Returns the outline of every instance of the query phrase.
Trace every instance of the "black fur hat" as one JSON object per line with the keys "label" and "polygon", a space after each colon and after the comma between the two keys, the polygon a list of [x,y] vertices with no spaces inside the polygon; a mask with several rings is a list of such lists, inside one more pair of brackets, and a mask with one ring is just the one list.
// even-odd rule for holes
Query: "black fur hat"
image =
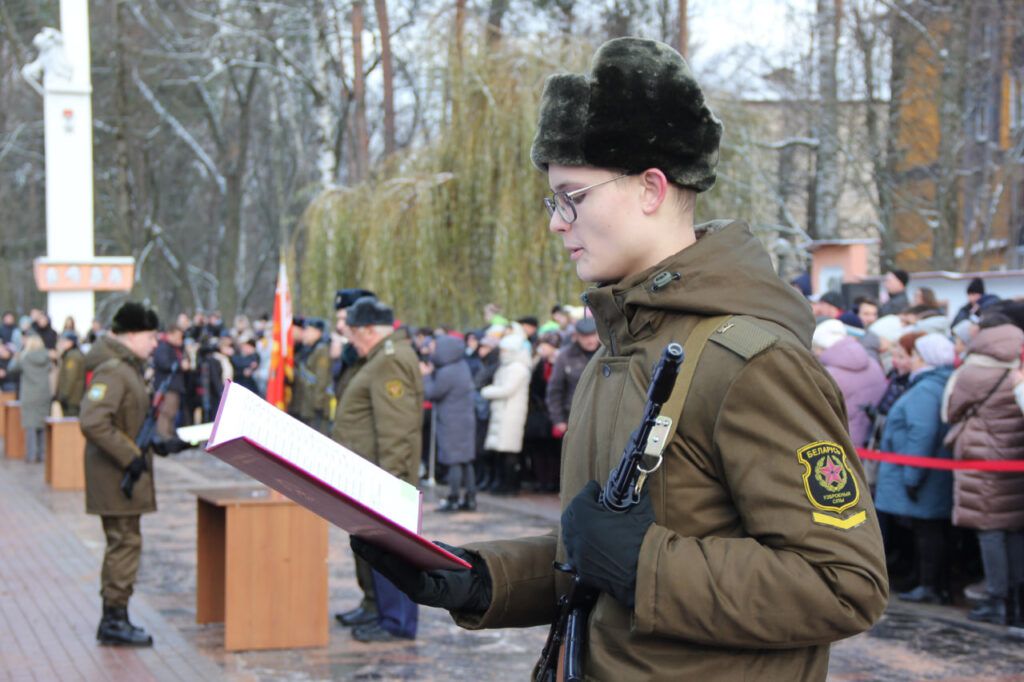
{"label": "black fur hat", "polygon": [[347,319],[347,326],[352,327],[390,325],[394,323],[393,311],[374,297],[366,296],[358,299],[348,308]]}
{"label": "black fur hat", "polygon": [[123,304],[117,311],[112,319],[111,331],[116,334],[132,332],[158,330],[159,322],[156,312],[137,302],[130,301]]}
{"label": "black fur hat", "polygon": [[702,193],[714,186],[722,125],[709,108],[690,68],[678,52],[666,44],[647,39],[620,38],[604,43],[593,56],[590,74],[557,74],[547,78],[541,104],[538,128],[531,151],[531,160],[541,170],[546,171],[549,164],[620,169],[628,173],[638,173],[653,167],[662,170],[673,183]]}

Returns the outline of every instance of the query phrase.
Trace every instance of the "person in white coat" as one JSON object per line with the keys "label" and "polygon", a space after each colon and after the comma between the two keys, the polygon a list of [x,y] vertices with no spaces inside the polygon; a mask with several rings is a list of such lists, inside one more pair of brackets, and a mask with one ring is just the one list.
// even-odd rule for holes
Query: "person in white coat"
{"label": "person in white coat", "polygon": [[483,448],[499,462],[498,475],[488,490],[500,494],[517,494],[519,486],[520,453],[522,449],[526,418],[528,410],[529,386],[531,375],[530,358],[524,338],[515,333],[503,338],[499,344],[500,364],[492,383],[481,390],[481,396],[490,401],[491,415]]}

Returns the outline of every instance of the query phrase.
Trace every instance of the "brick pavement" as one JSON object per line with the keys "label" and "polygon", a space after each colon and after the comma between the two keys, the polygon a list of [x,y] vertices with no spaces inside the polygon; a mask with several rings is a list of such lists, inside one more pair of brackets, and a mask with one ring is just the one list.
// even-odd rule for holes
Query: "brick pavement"
{"label": "brick pavement", "polygon": [[98,595],[100,565],[95,552],[91,552],[68,525],[60,523],[43,502],[42,466],[4,459],[0,461],[0,674],[11,680],[192,680],[221,679],[221,672],[140,596],[132,597],[131,610],[133,621],[144,623],[158,644],[151,649],[125,649],[98,646],[94,638],[102,603]]}

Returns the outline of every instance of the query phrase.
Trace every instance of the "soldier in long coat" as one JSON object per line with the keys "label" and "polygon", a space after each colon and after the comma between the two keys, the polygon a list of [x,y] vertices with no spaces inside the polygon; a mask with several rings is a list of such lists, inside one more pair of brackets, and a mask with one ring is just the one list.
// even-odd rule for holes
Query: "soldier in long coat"
{"label": "soldier in long coat", "polygon": [[[85,493],[86,513],[100,515],[106,541],[101,576],[102,617],[97,633],[98,642],[105,645],[150,646],[153,638],[142,628],[134,626],[129,620],[127,609],[138,569],[142,546],[140,519],[142,514],[156,511],[151,451],[149,447],[140,448],[135,442],[149,409],[149,393],[143,375],[146,360],[156,348],[158,320],[156,314],[139,303],[127,302],[119,309],[113,319],[111,332],[91,349],[85,361],[93,373],[82,404],[80,425],[87,442],[85,458],[86,489]],[[134,483],[125,487],[126,477]]]}

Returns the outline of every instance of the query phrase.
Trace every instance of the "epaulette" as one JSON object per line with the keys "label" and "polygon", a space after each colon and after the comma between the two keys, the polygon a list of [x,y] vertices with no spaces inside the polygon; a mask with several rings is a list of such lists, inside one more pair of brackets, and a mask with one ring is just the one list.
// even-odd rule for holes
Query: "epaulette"
{"label": "epaulette", "polygon": [[776,344],[779,339],[777,335],[742,317],[732,317],[721,326],[711,335],[710,340],[738,355],[745,360],[749,360]]}

